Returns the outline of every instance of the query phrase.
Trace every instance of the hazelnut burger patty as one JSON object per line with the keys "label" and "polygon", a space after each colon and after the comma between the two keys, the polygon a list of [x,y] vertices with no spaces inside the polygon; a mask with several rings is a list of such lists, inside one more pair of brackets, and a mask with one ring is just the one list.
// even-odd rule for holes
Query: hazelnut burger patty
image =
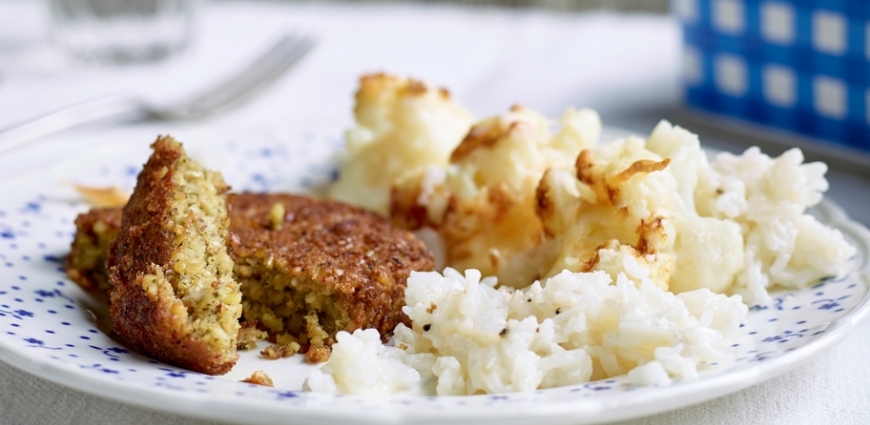
{"label": "hazelnut burger patty", "polygon": [[136,188],[124,209],[118,234],[109,251],[108,262],[111,317],[115,332],[127,338],[142,351],[158,359],[192,370],[210,374],[223,374],[230,370],[238,358],[236,343],[242,306],[239,286],[233,278],[233,262],[227,252],[229,218],[227,214],[225,193],[229,190],[219,173],[208,170],[187,157],[180,144],[169,137],[161,137],[152,145],[153,153],[138,177]]}
{"label": "hazelnut burger patty", "polygon": [[[362,328],[376,328],[386,338],[398,323],[408,323],[400,308],[404,305],[404,288],[411,271],[429,271],[435,268],[431,254],[420,241],[409,232],[392,227],[388,220],[366,210],[338,202],[288,194],[229,194],[227,201],[230,222],[228,252],[235,263],[235,277],[241,285],[244,303],[244,320],[267,330],[273,339],[282,344],[299,343],[312,361],[324,360],[324,352],[318,348],[331,346],[339,329],[350,331]],[[84,264],[75,270],[68,268],[68,274],[86,290],[107,288],[100,279],[99,249],[77,241],[94,233],[95,217],[103,223],[97,226],[104,234],[117,234],[123,209],[95,209],[77,218],[76,240],[68,257],[68,264]],[[93,280],[85,281],[74,276],[94,276]]]}

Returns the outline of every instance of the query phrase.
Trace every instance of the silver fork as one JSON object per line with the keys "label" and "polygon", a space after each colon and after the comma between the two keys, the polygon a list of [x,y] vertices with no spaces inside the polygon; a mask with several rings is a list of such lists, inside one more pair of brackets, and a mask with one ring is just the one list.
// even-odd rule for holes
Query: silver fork
{"label": "silver fork", "polygon": [[69,128],[92,121],[124,114],[139,113],[147,119],[168,120],[186,120],[204,117],[229,108],[264,88],[277,79],[287,70],[296,64],[311,50],[315,43],[313,38],[291,34],[286,34],[261,56],[246,67],[221,83],[183,101],[166,106],[161,106],[150,104],[129,94],[112,95],[73,106],[0,132],[0,153]]}

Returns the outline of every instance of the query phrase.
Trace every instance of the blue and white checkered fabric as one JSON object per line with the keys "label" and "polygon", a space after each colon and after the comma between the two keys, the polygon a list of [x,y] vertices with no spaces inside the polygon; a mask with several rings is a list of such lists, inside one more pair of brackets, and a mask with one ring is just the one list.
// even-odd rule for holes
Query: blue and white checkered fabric
{"label": "blue and white checkered fabric", "polygon": [[860,148],[870,151],[870,0],[672,0],[672,6],[684,25],[684,81],[686,102],[692,107],[765,124]]}

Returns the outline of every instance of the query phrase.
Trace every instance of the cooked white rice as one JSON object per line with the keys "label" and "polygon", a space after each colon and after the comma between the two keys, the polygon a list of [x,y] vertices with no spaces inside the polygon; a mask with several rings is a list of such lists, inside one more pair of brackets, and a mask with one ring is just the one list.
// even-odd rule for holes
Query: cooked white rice
{"label": "cooked white rice", "polygon": [[410,388],[421,388],[438,395],[457,395],[524,391],[582,383],[628,373],[631,382],[639,385],[663,383],[672,378],[692,378],[706,363],[728,363],[732,357],[729,346],[748,310],[739,296],[716,295],[706,289],[675,295],[661,289],[646,278],[638,285],[621,274],[614,286],[606,272],[577,273],[563,272],[542,284],[537,282],[525,289],[495,288],[495,278],[480,279],[480,272],[468,270],[465,276],[450,268],[443,272],[413,273],[408,282],[405,312],[412,320],[413,328],[398,325],[394,335],[394,347],[383,346],[373,331],[358,331],[353,334],[341,333],[328,364],[309,378],[306,386],[314,391],[354,394],[385,394]]}
{"label": "cooked white rice", "polygon": [[381,342],[379,333],[376,329],[356,330],[352,335],[343,331],[337,334],[337,343],[332,346],[332,354],[327,364],[312,373],[307,379],[305,385],[310,391],[364,395],[387,395],[399,391],[412,389],[420,380],[420,375],[415,369],[405,365],[398,358],[400,353],[395,348],[384,346]]}
{"label": "cooked white rice", "polygon": [[802,151],[796,148],[787,151],[777,158],[767,156],[754,146],[738,156],[727,153],[720,153],[711,164],[712,171],[708,173],[699,185],[699,191],[713,192],[718,188],[722,193],[717,196],[699,197],[699,208],[711,216],[732,220],[741,226],[744,243],[744,267],[737,276],[731,291],[743,295],[748,304],[768,305],[771,301],[766,289],[772,286],[799,288],[813,284],[824,277],[841,275],[846,272],[846,261],[855,254],[855,248],[847,242],[839,230],[826,226],[807,213],[806,209],[819,203],[829,186],[824,176],[828,166],[819,162],[804,164]]}

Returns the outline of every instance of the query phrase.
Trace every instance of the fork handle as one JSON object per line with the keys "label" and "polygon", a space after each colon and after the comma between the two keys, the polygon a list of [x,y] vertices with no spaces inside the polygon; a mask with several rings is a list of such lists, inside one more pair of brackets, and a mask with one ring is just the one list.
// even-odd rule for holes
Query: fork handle
{"label": "fork handle", "polygon": [[131,96],[124,94],[116,94],[81,103],[12,127],[0,132],[0,154],[26,144],[67,129],[90,122],[138,110],[140,107],[138,102]]}

